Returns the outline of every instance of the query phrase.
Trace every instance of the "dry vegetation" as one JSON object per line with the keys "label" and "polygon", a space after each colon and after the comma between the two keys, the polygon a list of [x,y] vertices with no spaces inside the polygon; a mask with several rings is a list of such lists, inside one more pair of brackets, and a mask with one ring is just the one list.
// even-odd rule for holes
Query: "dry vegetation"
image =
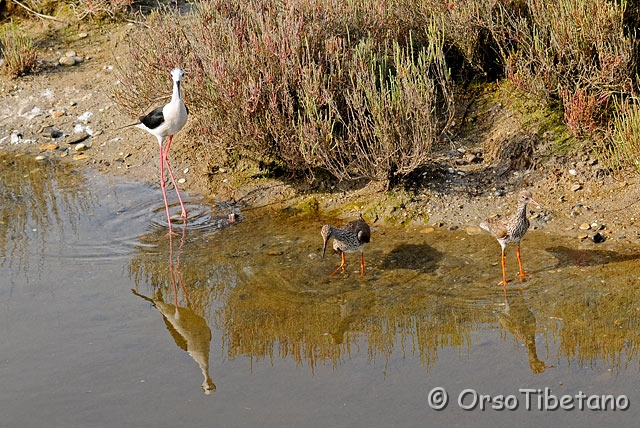
{"label": "dry vegetation", "polygon": [[[130,117],[142,114],[164,94],[167,70],[179,64],[188,71],[185,89],[192,115],[190,130],[197,141],[193,149],[208,161],[209,170],[251,162],[268,171],[313,176],[322,170],[341,180],[365,178],[393,182],[430,163],[434,148],[442,147],[453,131],[453,122],[462,100],[469,97],[468,84],[506,82],[543,108],[558,112],[577,141],[586,142],[611,169],[635,167],[640,150],[637,133],[640,128],[636,93],[639,49],[637,38],[638,6],[624,0],[562,0],[552,3],[535,0],[470,0],[454,1],[414,0],[205,0],[192,3],[190,8],[161,7],[146,16],[136,15],[140,24],[129,39],[129,55],[120,63],[121,84],[113,94],[121,107]],[[125,0],[78,0],[70,4],[77,18],[109,18],[139,9],[139,5]],[[28,39],[9,50],[10,43],[4,42],[5,69],[15,76],[30,71]],[[40,3],[31,0],[26,4],[36,9]]]}

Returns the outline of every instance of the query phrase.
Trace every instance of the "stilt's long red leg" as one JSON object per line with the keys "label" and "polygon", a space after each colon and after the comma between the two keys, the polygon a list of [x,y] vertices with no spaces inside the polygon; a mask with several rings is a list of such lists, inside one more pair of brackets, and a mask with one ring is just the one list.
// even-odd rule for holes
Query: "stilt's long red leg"
{"label": "stilt's long red leg", "polygon": [[365,275],[365,268],[364,255],[364,251],[362,251],[361,254],[361,277],[364,277]]}
{"label": "stilt's long red leg", "polygon": [[164,161],[169,172],[172,183],[173,184],[182,209],[181,213],[181,217],[187,218],[187,213],[183,203],[174,175],[168,161],[168,154],[170,146],[172,141],[173,135],[171,135],[168,140],[163,155]]}
{"label": "stilt's long red leg", "polygon": [[160,183],[163,194],[169,230],[169,234],[173,233],[172,232],[172,228],[168,200],[166,192],[166,187],[164,169],[165,160],[162,145],[159,145],[160,151]]}

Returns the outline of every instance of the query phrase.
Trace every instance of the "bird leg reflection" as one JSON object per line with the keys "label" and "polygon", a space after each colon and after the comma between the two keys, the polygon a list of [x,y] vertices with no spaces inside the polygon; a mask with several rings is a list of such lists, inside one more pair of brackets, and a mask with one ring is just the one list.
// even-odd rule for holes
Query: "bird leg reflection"
{"label": "bird leg reflection", "polygon": [[540,360],[537,354],[535,335],[536,335],[537,325],[534,313],[530,310],[525,301],[522,291],[513,293],[505,294],[505,309],[500,318],[500,324],[508,330],[519,342],[523,343],[527,353],[529,362],[530,369],[533,374],[540,374],[550,367]]}
{"label": "bird leg reflection", "polygon": [[[161,288],[157,289],[153,298],[142,295],[132,288],[134,294],[148,301],[161,313],[166,327],[178,347],[187,352],[200,367],[203,377],[202,390],[207,395],[216,390],[216,386],[209,375],[209,362],[210,344],[212,337],[211,331],[205,319],[195,311],[191,307],[179,269],[180,255],[184,241],[186,227],[185,223],[175,265],[173,261],[172,243],[170,238],[169,263],[169,275],[175,300],[171,303],[166,303],[163,298]],[[187,307],[179,306],[178,295],[178,284],[186,297]]]}

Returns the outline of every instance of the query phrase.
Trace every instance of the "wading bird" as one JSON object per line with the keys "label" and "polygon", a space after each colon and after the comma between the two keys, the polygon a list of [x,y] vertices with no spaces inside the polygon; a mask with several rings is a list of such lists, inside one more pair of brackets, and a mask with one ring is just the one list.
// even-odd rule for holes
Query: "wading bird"
{"label": "wading bird", "polygon": [[361,276],[364,276],[364,245],[370,242],[370,228],[360,214],[359,219],[350,222],[341,229],[328,225],[323,226],[321,232],[323,239],[323,250],[322,257],[324,258],[328,241],[329,239],[333,238],[333,250],[341,253],[341,264],[333,271],[331,275],[335,274],[341,269],[345,273],[345,253],[361,251]]}
{"label": "wading bird", "polygon": [[517,257],[520,271],[518,275],[520,278],[528,276],[524,271],[522,265],[520,249],[520,241],[527,231],[530,224],[526,214],[526,209],[528,202],[540,207],[540,204],[533,199],[531,192],[524,190],[519,193],[516,211],[510,216],[503,218],[491,218],[484,221],[479,226],[490,233],[500,244],[502,249],[501,260],[503,278],[502,282],[498,283],[498,286],[502,285],[506,288],[508,282],[506,276],[505,249],[508,243],[517,243]]}
{"label": "wading bird", "polygon": [[[161,107],[156,108],[145,116],[140,117],[138,122],[126,126],[135,126],[148,132],[155,136],[158,140],[160,156],[160,182],[163,194],[166,212],[169,228],[169,233],[172,233],[170,213],[166,190],[165,174],[164,167],[166,166],[180,203],[181,207],[181,217],[187,219],[187,213],[185,208],[173,173],[168,161],[168,154],[172,140],[174,135],[183,128],[187,121],[188,111],[182,99],[181,82],[184,76],[184,71],[180,68],[176,67],[170,72],[173,80],[173,90],[171,99],[169,103]],[[166,145],[163,146],[166,140]]]}

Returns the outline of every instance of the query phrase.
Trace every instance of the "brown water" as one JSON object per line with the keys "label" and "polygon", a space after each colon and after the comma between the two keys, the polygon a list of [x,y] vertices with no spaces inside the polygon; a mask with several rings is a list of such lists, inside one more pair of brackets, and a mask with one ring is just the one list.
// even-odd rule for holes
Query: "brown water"
{"label": "brown water", "polygon": [[[340,262],[334,253],[322,260],[320,228],[326,219],[309,217],[294,210],[250,210],[188,197],[189,223],[175,225],[176,236],[167,237],[161,192],[153,187],[11,155],[0,155],[0,426],[5,427],[187,427],[304,427],[541,426],[633,426],[639,417],[640,248],[609,241],[599,245],[548,235],[543,228],[529,233],[523,243],[523,260],[531,276],[522,282],[512,281],[505,297],[500,286],[499,245],[486,234],[470,236],[463,231],[438,230],[427,235],[407,228],[374,228],[371,244],[366,248],[367,278],[359,278],[358,254],[347,254],[347,274],[328,275]],[[541,411],[537,391],[548,387],[556,397],[575,394],[627,396],[628,410],[589,411],[569,410]],[[461,392],[468,389],[484,395],[512,395],[519,404],[517,410],[465,409],[457,403]],[[447,408],[437,411],[428,405],[440,386],[449,396]],[[512,248],[506,260],[510,279],[518,271]],[[242,214],[242,220],[229,225],[225,219],[230,211]],[[534,390],[529,411],[523,389]],[[470,405],[474,394],[467,392],[462,405]]]}

